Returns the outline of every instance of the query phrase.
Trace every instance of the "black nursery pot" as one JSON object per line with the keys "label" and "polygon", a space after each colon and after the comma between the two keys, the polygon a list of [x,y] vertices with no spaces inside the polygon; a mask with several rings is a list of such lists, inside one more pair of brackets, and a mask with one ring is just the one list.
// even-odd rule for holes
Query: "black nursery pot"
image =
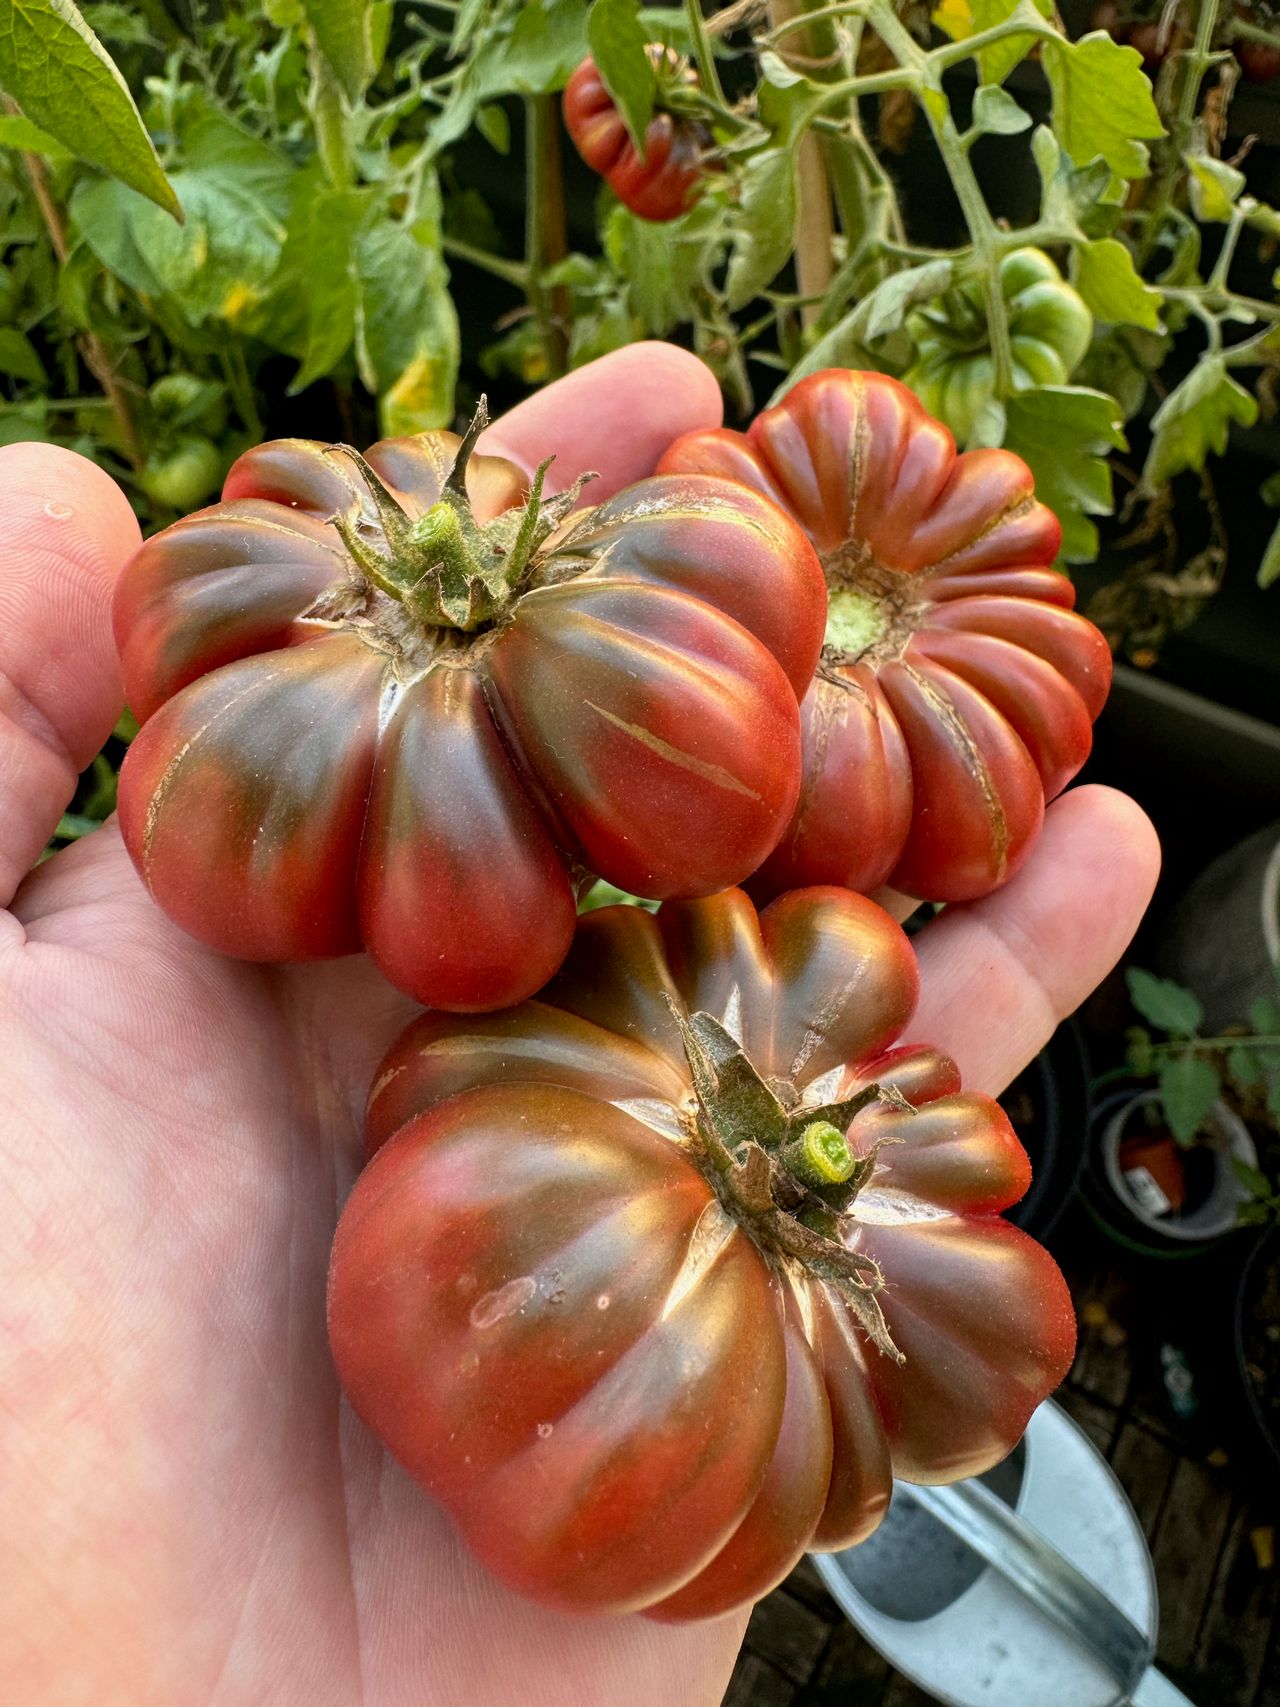
{"label": "black nursery pot", "polygon": [[1023,1198],[1005,1217],[1042,1242],[1048,1237],[1075,1196],[1085,1162],[1091,1113],[1090,1070],[1084,1041],[1074,1017],[1061,1024],[1045,1047],[1001,1095],[1000,1101],[1030,1159],[1033,1172],[1031,1188]]}

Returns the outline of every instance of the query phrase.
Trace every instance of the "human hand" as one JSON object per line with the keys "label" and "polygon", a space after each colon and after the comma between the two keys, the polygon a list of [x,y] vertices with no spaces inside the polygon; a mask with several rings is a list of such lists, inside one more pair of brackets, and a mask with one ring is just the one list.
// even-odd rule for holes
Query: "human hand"
{"label": "human hand", "polygon": [[[447,1521],[342,1404],[324,1337],[325,1268],[337,1210],[359,1165],[361,1108],[375,1064],[411,1010],[361,958],[299,968],[222,961],[175,928],[149,902],[112,823],[25,876],[122,703],[108,616],[112,582],[139,539],[125,499],[100,471],[66,451],[31,444],[0,450],[0,886],[0,993],[7,1043],[0,1144],[8,1189],[0,1213],[0,1557],[7,1560],[0,1672],[12,1702],[457,1704],[716,1702],[742,1635],[742,1615],[688,1628],[550,1614],[509,1594],[467,1555]],[[1131,801],[1088,787],[1052,805],[1036,852],[1005,891],[945,914],[918,938],[924,993],[914,1033],[953,1053],[976,1088],[1000,1090],[1117,959],[1147,903],[1158,859],[1152,831]],[[540,394],[490,430],[486,447],[529,465],[556,448],[559,486],[587,466],[601,471],[601,495],[646,473],[669,438],[718,421],[719,394],[694,358],[658,345],[628,348]]]}

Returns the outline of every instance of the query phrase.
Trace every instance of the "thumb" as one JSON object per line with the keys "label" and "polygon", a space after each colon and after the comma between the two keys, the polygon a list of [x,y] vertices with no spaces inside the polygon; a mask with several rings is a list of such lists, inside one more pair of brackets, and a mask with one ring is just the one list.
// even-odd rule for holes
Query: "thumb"
{"label": "thumb", "polygon": [[0,904],[6,906],[48,839],[74,791],[78,775],[102,745],[121,712],[123,696],[110,618],[112,591],[120,569],[141,543],[138,525],[125,496],[105,472],[68,449],[25,442],[0,449],[0,512],[6,521],[0,547]]}

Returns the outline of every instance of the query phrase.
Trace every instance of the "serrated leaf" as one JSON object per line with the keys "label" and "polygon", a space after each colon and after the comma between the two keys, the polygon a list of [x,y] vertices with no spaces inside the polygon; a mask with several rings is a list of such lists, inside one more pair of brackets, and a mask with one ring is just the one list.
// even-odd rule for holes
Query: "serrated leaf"
{"label": "serrated leaf", "polygon": [[46,375],[42,364],[28,337],[16,327],[0,327],[0,372],[39,386],[46,385]]}
{"label": "serrated leaf", "polygon": [[1085,165],[1099,155],[1121,178],[1144,178],[1150,170],[1146,143],[1165,134],[1137,49],[1116,43],[1109,34],[1099,29],[1075,41],[1045,40],[1042,45],[1042,60],[1053,100],[1053,130],[1062,148],[1077,165]]}
{"label": "serrated leaf", "polygon": [[1153,1025],[1166,1032],[1183,1037],[1193,1036],[1203,1020],[1203,1005],[1193,993],[1172,980],[1161,978],[1137,967],[1126,970],[1126,981],[1131,999],[1138,1012]]}
{"label": "serrated leaf", "polygon": [[213,317],[235,323],[245,320],[266,297],[279,262],[297,170],[285,158],[214,110],[200,115],[185,137],[187,164],[172,177],[187,216],[182,228],[120,182],[88,179],[79,185],[71,201],[71,217],[82,236],[105,266],[130,287],[145,294],[168,299],[185,322],[196,327]]}
{"label": "serrated leaf", "polygon": [[1273,585],[1280,577],[1280,523],[1277,523],[1270,536],[1258,568],[1256,577],[1257,585],[1264,589]]}
{"label": "serrated leaf", "polygon": [[653,114],[657,86],[654,67],[647,52],[647,39],[640,21],[638,0],[594,0],[588,15],[587,34],[592,57],[638,151],[643,159],[645,134]]}
{"label": "serrated leaf", "polygon": [[371,8],[368,0],[303,0],[306,15],[321,53],[351,103],[358,101],[374,74],[374,58],[371,31]]}
{"label": "serrated leaf", "polygon": [[1162,297],[1139,277],[1130,251],[1116,238],[1104,238],[1077,247],[1074,253],[1072,281],[1096,319],[1109,324],[1132,324],[1153,332],[1162,330],[1159,314]]}
{"label": "serrated leaf", "polygon": [[1035,478],[1037,495],[1054,511],[1063,527],[1062,556],[1067,562],[1089,562],[1097,555],[1098,535],[1089,517],[1113,513],[1110,451],[1127,447],[1118,403],[1105,393],[1078,386],[1051,386],[1016,393],[1006,400],[1007,420],[1004,444],[1026,460]]}
{"label": "serrated leaf", "polygon": [[430,149],[433,156],[465,134],[472,124],[478,106],[512,94],[545,94],[561,89],[588,51],[587,38],[588,7],[579,0],[525,0],[517,5],[509,2],[484,8],[473,24],[475,43],[445,105],[429,126]]}
{"label": "serrated leaf", "polygon": [[1208,1060],[1191,1054],[1169,1057],[1160,1064],[1158,1083],[1164,1112],[1176,1140],[1185,1146],[1193,1141],[1218,1098],[1221,1088],[1218,1072]]}
{"label": "serrated leaf", "polygon": [[972,123],[974,128],[983,134],[1014,135],[1027,130],[1032,124],[1032,117],[1007,91],[995,84],[984,84],[977,89],[973,102]]}
{"label": "serrated leaf", "polygon": [[1206,155],[1185,154],[1183,158],[1189,172],[1188,187],[1192,211],[1198,221],[1225,222],[1230,219],[1233,205],[1247,181],[1243,172],[1214,157]]}
{"label": "serrated leaf", "polygon": [[97,166],[175,217],[182,217],[177,196],[164,171],[123,78],[71,0],[0,0],[0,85],[23,109],[27,117],[79,158]]}
{"label": "serrated leaf", "polygon": [[1152,420],[1153,438],[1143,473],[1144,484],[1156,491],[1185,469],[1201,470],[1208,456],[1225,452],[1231,421],[1251,427],[1257,419],[1258,402],[1229,374],[1221,355],[1204,355],[1189,375],[1166,398]]}

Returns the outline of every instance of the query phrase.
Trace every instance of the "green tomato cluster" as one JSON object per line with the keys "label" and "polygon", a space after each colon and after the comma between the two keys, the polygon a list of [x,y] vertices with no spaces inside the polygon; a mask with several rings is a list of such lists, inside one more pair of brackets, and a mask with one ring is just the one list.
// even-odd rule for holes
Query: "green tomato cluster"
{"label": "green tomato cluster", "polygon": [[[994,362],[981,280],[972,280],[931,307],[909,315],[906,326],[915,346],[916,358],[903,377],[930,413],[945,422],[962,448],[980,439],[983,414],[994,396]],[[1066,383],[1085,355],[1094,327],[1089,309],[1047,254],[1031,247],[1009,253],[1000,264],[1000,285],[1007,307],[1012,346],[1014,390]]]}

